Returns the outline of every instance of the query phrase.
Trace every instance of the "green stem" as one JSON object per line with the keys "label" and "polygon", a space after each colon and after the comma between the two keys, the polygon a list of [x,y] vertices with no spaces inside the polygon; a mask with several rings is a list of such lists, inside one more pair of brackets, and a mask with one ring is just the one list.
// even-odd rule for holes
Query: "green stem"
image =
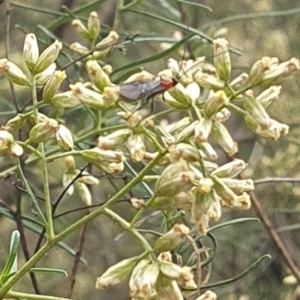
{"label": "green stem", "polygon": [[115,213],[111,210],[107,208],[104,208],[103,214],[107,216],[111,219],[118,223],[121,226],[133,234],[140,242],[140,243],[146,252],[147,251],[148,253],[153,251],[152,247],[151,247],[147,241],[136,229],[131,227],[131,225],[117,214]]}
{"label": "green stem", "polygon": [[[53,223],[52,214],[52,206],[50,194],[49,184],[49,180],[47,167],[46,156],[44,145],[43,141],[39,146],[41,155],[41,159],[43,182],[44,193],[45,203],[46,214],[47,224],[46,228],[48,236],[48,239],[53,239],[54,235]],[[39,125],[38,109],[38,105],[36,89],[36,81],[34,76],[31,83],[31,88],[34,112],[35,123]]]}
{"label": "green stem", "polygon": [[69,298],[56,297],[43,295],[30,294],[17,292],[11,291],[9,291],[6,295],[6,297],[16,299],[20,299],[37,300],[72,300]]}

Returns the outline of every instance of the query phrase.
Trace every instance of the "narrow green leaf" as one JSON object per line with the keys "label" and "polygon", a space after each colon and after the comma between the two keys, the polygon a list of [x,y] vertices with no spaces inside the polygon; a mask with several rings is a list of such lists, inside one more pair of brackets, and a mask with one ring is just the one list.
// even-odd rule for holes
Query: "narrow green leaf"
{"label": "narrow green leaf", "polygon": [[179,22],[163,17],[143,11],[133,10],[130,9],[126,11],[129,12],[135,13],[139,15],[143,15],[149,17],[153,19],[159,20],[166,23],[170,24],[174,26],[182,29],[195,35],[197,35],[209,42],[212,43],[213,43],[213,39],[201,31],[197,30],[198,29],[191,28]]}
{"label": "narrow green leaf", "polygon": [[210,228],[209,232],[211,232],[220,228],[236,224],[244,222],[253,221],[259,222],[261,221],[257,218],[238,218],[240,219],[231,220],[227,222],[223,222],[223,223],[217,225]]}
{"label": "narrow green leaf", "polygon": [[152,56],[147,57],[124,66],[117,69],[111,74],[114,75],[119,72],[127,70],[125,71],[127,71],[143,64],[153,62],[165,57],[170,54],[174,52],[177,49],[184,44],[195,35],[193,34],[191,34],[176,43],[171,47]]}
{"label": "narrow green leaf", "polygon": [[0,283],[2,284],[6,282],[9,277],[9,275],[16,272],[17,270],[17,256],[20,240],[20,235],[19,231],[15,230],[14,232],[13,230],[11,237],[10,250],[8,258],[4,268],[1,274],[0,279]]}
{"label": "narrow green leaf", "polygon": [[32,268],[31,267],[30,272],[38,273],[36,272],[41,272],[45,273],[43,272],[52,273],[57,273],[65,275],[67,277],[68,277],[68,273],[64,270],[60,269],[48,268]]}
{"label": "narrow green leaf", "polygon": [[210,12],[214,11],[208,6],[201,4],[188,1],[182,0],[177,0],[177,2],[178,2],[192,6],[199,8],[202,8],[208,10]]}

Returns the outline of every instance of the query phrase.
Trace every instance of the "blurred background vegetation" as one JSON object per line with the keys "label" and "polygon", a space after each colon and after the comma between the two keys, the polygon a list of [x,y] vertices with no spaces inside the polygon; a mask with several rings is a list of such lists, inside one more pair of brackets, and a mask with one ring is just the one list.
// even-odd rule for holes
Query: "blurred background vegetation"
{"label": "blurred background vegetation", "polygon": [[[300,5],[299,0],[195,0],[190,2],[206,5],[211,10],[172,0],[159,0],[137,1],[135,5],[118,16],[118,24],[115,23],[116,0],[105,1],[61,0],[51,1],[25,0],[21,1],[5,1],[1,4],[0,57],[5,57],[6,21],[8,6],[10,16],[9,47],[10,59],[19,64],[25,33],[34,32],[42,43],[49,44],[51,32],[65,43],[64,51],[70,58],[60,57],[61,67],[72,57],[67,45],[78,40],[71,25],[72,19],[79,18],[84,21],[91,11],[96,11],[102,23],[101,37],[105,37],[113,25],[123,39],[128,35],[139,34],[135,42],[126,44],[126,54],[114,50],[106,61],[116,69],[146,57],[150,57],[163,51],[161,41],[171,41],[178,28],[165,20],[172,20],[190,28],[198,29],[210,37],[223,36],[229,41],[230,46],[239,50],[242,55],[232,54],[233,70],[235,75],[248,70],[252,64],[263,56],[278,57],[280,61],[299,56]],[[256,194],[265,212],[273,223],[296,265],[300,266],[300,206],[299,201],[300,187],[297,182],[291,183],[287,178],[299,178],[299,164],[300,82],[298,74],[283,82],[281,97],[268,110],[271,117],[290,126],[290,134],[276,142],[264,140],[253,135],[238,117],[233,117],[229,124],[230,132],[239,145],[240,152],[236,155],[250,163],[245,175],[256,179],[279,177],[283,182],[272,182],[256,185]],[[272,260],[265,262],[245,277],[231,284],[213,289],[221,300],[276,299],[300,299],[300,293],[296,289],[296,285],[287,285],[282,282],[289,273],[280,253],[261,222],[243,222],[214,231],[218,244],[218,251],[212,263],[210,282],[231,278],[240,273],[261,256],[268,253],[272,255]],[[134,239],[111,221],[102,216],[87,225],[82,255],[84,262],[79,264],[73,295],[74,299],[129,299],[126,283],[104,291],[97,291],[94,287],[96,277],[101,275],[108,267],[120,260],[141,253]],[[66,296],[70,286],[69,279],[59,275],[37,274],[40,290],[46,294]],[[74,257],[57,246],[41,261],[41,265],[65,270],[71,273]],[[16,204],[16,199],[22,199],[23,209],[30,218],[34,217],[24,195],[15,188],[12,179],[1,181],[0,196],[13,208]],[[102,203],[122,185],[122,180],[110,179],[104,177],[98,187],[92,190],[94,203]],[[0,102],[1,125],[15,114],[7,81],[1,77]],[[7,253],[11,231],[16,228],[15,223],[4,216],[0,216],[0,241],[1,245],[0,266],[4,264]],[[52,196],[55,200],[62,190],[63,161],[49,163]],[[200,37],[188,45],[188,55],[195,57],[205,55],[212,60],[212,46]],[[66,122],[78,130],[89,125],[86,112],[75,110],[65,113]],[[165,68],[168,57],[181,58],[183,53],[181,49],[167,57],[139,66],[154,74]],[[85,214],[84,210],[59,218],[55,224],[58,231]],[[126,200],[113,207],[125,219],[130,220],[135,211]],[[252,209],[246,212],[226,211],[220,222],[242,217],[256,217],[256,211]],[[83,205],[76,195],[65,199],[59,209],[60,213]],[[27,175],[31,181],[36,183],[35,190],[42,191],[37,165],[27,169]],[[160,215],[151,215],[145,219],[141,227],[160,229]],[[39,236],[27,228],[28,249],[31,254]],[[77,249],[79,233],[75,232],[64,241],[70,248]],[[18,283],[18,290],[32,292],[29,276]],[[25,90],[19,89],[16,94],[20,103],[27,103],[28,97]],[[78,77],[76,67],[68,70],[69,81],[74,82]],[[125,73],[119,72],[112,78],[116,81],[124,79]],[[5,170],[10,162],[2,161],[1,171]],[[227,158],[220,152],[220,160],[223,164]],[[173,122],[181,115],[169,116]],[[157,20],[153,16],[160,16],[164,20]],[[181,30],[182,35],[186,35],[186,30]],[[78,168],[83,162],[77,161]],[[148,235],[150,240],[155,237]]]}

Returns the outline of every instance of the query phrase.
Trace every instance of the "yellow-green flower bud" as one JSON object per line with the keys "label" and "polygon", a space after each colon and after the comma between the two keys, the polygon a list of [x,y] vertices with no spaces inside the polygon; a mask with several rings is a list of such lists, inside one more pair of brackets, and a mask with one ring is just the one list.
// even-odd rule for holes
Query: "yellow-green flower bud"
{"label": "yellow-green flower bud", "polygon": [[115,103],[119,98],[119,87],[113,86],[107,86],[109,87],[104,87],[104,90],[102,94],[104,102],[108,105],[111,105]]}
{"label": "yellow-green flower bud", "polygon": [[75,189],[79,196],[81,200],[86,206],[90,206],[92,203],[92,197],[90,192],[88,188],[85,184],[80,182],[76,182],[74,185]]}
{"label": "yellow-green flower bud", "polygon": [[39,57],[39,50],[36,37],[35,34],[31,33],[29,34],[27,34],[25,38],[24,46],[23,50],[24,60],[28,69],[32,71],[34,68],[37,61]]}
{"label": "yellow-green flower bud", "polygon": [[[184,300],[183,296],[179,287],[176,281],[167,277],[163,276],[159,276],[158,280],[157,281],[156,288],[157,294],[156,299],[166,299],[180,300]],[[167,298],[166,297],[167,294]]]}
{"label": "yellow-green flower bud", "polygon": [[89,31],[86,27],[80,20],[76,19],[72,21],[72,25],[74,28],[79,37],[80,37],[85,40],[90,41],[90,35]]}
{"label": "yellow-green flower bud", "polygon": [[155,196],[174,196],[184,191],[188,191],[190,189],[191,185],[195,178],[194,172],[188,170],[186,163],[182,161],[170,165],[165,169],[160,177],[157,181],[155,187]]}
{"label": "yellow-green flower bud", "polygon": [[63,151],[69,151],[73,149],[74,144],[72,135],[69,129],[67,128],[63,125],[59,125],[59,127],[56,133],[56,139],[59,146]]}
{"label": "yellow-green flower bud", "polygon": [[223,165],[212,172],[211,175],[216,176],[222,178],[231,178],[235,177],[247,168],[247,164],[242,160],[240,159],[235,159]]}
{"label": "yellow-green flower bud", "polygon": [[249,82],[249,75],[247,73],[243,73],[230,82],[230,86],[233,90],[237,91],[241,89],[246,86]]}
{"label": "yellow-green flower bud", "polygon": [[170,251],[176,248],[186,237],[189,233],[190,231],[188,227],[183,224],[175,224],[170,231],[169,231],[157,239],[154,244],[154,251],[157,253],[165,252]]}
{"label": "yellow-green flower bud", "polygon": [[75,42],[71,44],[70,47],[71,50],[79,54],[80,55],[86,55],[91,52],[90,51],[90,50],[86,47],[77,42]]}
{"label": "yellow-green flower bud", "polygon": [[50,66],[40,73],[38,73],[35,77],[37,86],[38,85],[44,85],[53,75],[56,69],[56,64],[54,63],[50,65]]}
{"label": "yellow-green flower bud", "polygon": [[115,31],[111,31],[106,38],[105,38],[95,46],[97,50],[98,49],[102,49],[103,47],[107,47],[111,46],[119,39],[119,35]]}
{"label": "yellow-green flower bud", "polygon": [[251,91],[249,91],[245,93],[243,102],[245,110],[262,126],[264,126],[268,127],[270,123],[270,118],[262,104],[253,97]]}
{"label": "yellow-green flower bud", "polygon": [[[169,94],[183,107],[188,108],[191,106],[192,102],[192,100],[187,93],[187,91],[181,83],[179,83],[171,89],[166,92],[165,95],[166,97],[168,93]],[[168,100],[169,99],[165,98],[166,102],[166,104],[168,104]],[[199,89],[199,93],[200,95],[200,91]]]}
{"label": "yellow-green flower bud", "polygon": [[206,101],[203,108],[204,110],[205,115],[209,118],[210,118],[219,111],[223,108],[229,104],[229,98],[228,98],[223,90],[221,90],[212,94]]}
{"label": "yellow-green flower bud", "polygon": [[101,169],[110,173],[117,173],[123,170],[125,158],[122,151],[121,153],[120,151],[102,150],[97,147],[94,148],[85,150],[81,152],[81,154],[87,162],[88,162]]}
{"label": "yellow-green flower bud", "polygon": [[18,85],[25,86],[30,86],[29,81],[27,77],[19,67],[18,67],[13,63],[4,58],[5,59],[0,59],[0,72],[2,72],[9,80]]}
{"label": "yellow-green flower bud", "polygon": [[214,65],[216,69],[218,75],[221,80],[226,81],[230,78],[231,68],[231,64],[229,52],[227,47],[228,43],[224,38],[219,38],[213,41],[214,47]]}
{"label": "yellow-green flower bud", "polygon": [[206,142],[203,142],[199,144],[199,148],[203,153],[202,157],[203,156],[205,156],[211,160],[217,160],[218,158],[218,156],[216,152],[213,147],[212,147],[210,143]]}
{"label": "yellow-green flower bud", "polygon": [[207,74],[200,71],[199,71],[195,74],[194,79],[201,87],[206,88],[212,90],[219,90],[224,88],[225,86],[225,82],[222,80],[212,75]]}
{"label": "yellow-green flower bud", "polygon": [[124,280],[128,278],[129,278],[139,259],[138,257],[134,257],[132,258],[123,260],[109,268],[102,276],[97,278],[96,285],[96,289],[103,289],[119,283]]}
{"label": "yellow-green flower bud", "polygon": [[113,85],[112,84],[108,75],[104,72],[100,66],[97,61],[93,60],[88,60],[86,64],[86,68],[90,79],[95,86],[101,91],[103,92],[105,87],[109,86]]}
{"label": "yellow-green flower bud", "polygon": [[60,87],[60,86],[62,82],[66,77],[66,75],[65,71],[56,71],[51,78],[47,81],[43,90],[43,98],[44,102],[50,102],[53,97]]}
{"label": "yellow-green flower bud", "polygon": [[145,259],[143,259],[136,265],[132,273],[129,283],[130,292],[130,296],[134,299],[150,299],[158,294],[155,288],[156,282],[158,278],[159,272],[159,267],[158,263]]}
{"label": "yellow-green flower bud", "polygon": [[127,140],[129,136],[132,132],[132,130],[128,129],[122,129],[115,131],[105,136],[100,136],[98,139],[98,146],[100,149],[107,150],[115,150],[120,148],[124,145]]}
{"label": "yellow-green flower bud", "polygon": [[256,61],[258,62],[255,62],[250,71],[249,80],[252,84],[253,85],[257,85],[263,82],[262,81],[262,80],[266,72],[273,68],[275,68],[278,64],[278,58],[272,57],[274,58],[266,57],[262,57],[261,60]]}
{"label": "yellow-green flower bud", "polygon": [[62,43],[56,40],[55,42],[51,44],[48,48],[46,48],[40,56],[35,66],[33,71],[37,74],[42,72],[50,66],[55,61],[58,56],[60,51],[62,48]]}
{"label": "yellow-green flower bud", "polygon": [[90,39],[93,41],[99,36],[100,32],[100,22],[98,16],[99,15],[95,12],[91,12],[88,19],[87,29],[88,29]]}
{"label": "yellow-green flower bud", "polygon": [[5,130],[0,129],[0,155],[8,154],[11,146],[14,142],[14,138],[12,134]]}
{"label": "yellow-green flower bud", "polygon": [[139,134],[131,134],[128,138],[126,142],[126,146],[128,149],[130,153],[131,158],[133,162],[137,162],[142,160],[145,154],[146,150],[145,144],[144,143],[143,136]]}
{"label": "yellow-green flower bud", "polygon": [[70,85],[71,90],[74,96],[77,97],[80,102],[84,105],[96,110],[102,110],[107,108],[107,106],[104,102],[102,95],[99,93],[89,89],[85,87],[82,83],[79,82],[74,85]]}
{"label": "yellow-green flower bud", "polygon": [[73,156],[67,156],[65,159],[65,164],[67,169],[67,173],[68,172],[72,174],[76,174],[75,169],[75,160]]}
{"label": "yellow-green flower bud", "polygon": [[231,190],[238,195],[244,193],[242,192],[246,192],[254,190],[254,184],[252,179],[238,180],[239,179],[225,178],[220,178],[220,180],[228,186]]}
{"label": "yellow-green flower bud", "polygon": [[266,138],[270,138],[274,140],[276,140],[281,137],[287,135],[289,131],[289,127],[288,125],[277,122],[276,120],[270,119],[269,126],[262,126],[259,124],[256,129],[255,132],[259,135]]}
{"label": "yellow-green flower bud", "polygon": [[181,267],[171,262],[165,261],[160,261],[159,265],[160,267],[160,272],[165,276],[171,279],[179,279],[182,275],[183,270],[182,269]]}
{"label": "yellow-green flower bud", "polygon": [[40,143],[45,141],[49,139],[50,138],[54,137],[55,134],[59,126],[57,121],[53,119],[48,119],[50,120],[46,122],[42,122],[36,125],[31,129],[30,134],[30,141],[36,143]]}
{"label": "yellow-green flower bud", "polygon": [[201,120],[195,123],[194,133],[195,141],[200,143],[207,142],[208,136],[210,135],[212,123],[211,119],[208,119],[204,117],[202,117]]}
{"label": "yellow-green flower bud", "polygon": [[200,152],[197,148],[192,146],[192,145],[184,143],[180,143],[172,145],[169,148],[170,157],[170,161],[172,162],[176,162],[180,160],[181,158],[189,162],[195,162],[199,161],[201,157]]}
{"label": "yellow-green flower bud", "polygon": [[212,125],[212,134],[217,143],[218,143],[229,156],[233,156],[234,154],[238,152],[238,148],[237,144],[232,138],[226,127],[220,122],[218,121],[214,121]]}
{"label": "yellow-green flower bud", "polygon": [[262,84],[267,85],[269,85],[281,78],[284,78],[299,70],[300,66],[299,64],[299,60],[295,58],[291,58],[290,60],[277,65],[272,65],[272,66],[269,70],[265,72],[264,76],[262,78]]}
{"label": "yellow-green flower bud", "polygon": [[280,94],[281,88],[281,86],[271,86],[271,87],[267,89],[257,96],[256,99],[264,108],[267,108],[274,100],[278,99]]}
{"label": "yellow-green flower bud", "polygon": [[77,105],[81,104],[81,101],[71,92],[73,91],[69,91],[57,94],[56,94],[52,97],[51,104],[52,102],[53,106],[58,107],[68,108],[77,106]]}
{"label": "yellow-green flower bud", "polygon": [[179,132],[180,132],[190,124],[190,118],[188,117],[184,117],[186,118],[182,118],[177,122],[176,122],[169,124],[164,127],[165,131],[171,134],[173,134]]}
{"label": "yellow-green flower bud", "polygon": [[4,127],[4,129],[11,132],[19,129],[26,123],[26,118],[24,114],[17,114],[17,115],[8,121]]}

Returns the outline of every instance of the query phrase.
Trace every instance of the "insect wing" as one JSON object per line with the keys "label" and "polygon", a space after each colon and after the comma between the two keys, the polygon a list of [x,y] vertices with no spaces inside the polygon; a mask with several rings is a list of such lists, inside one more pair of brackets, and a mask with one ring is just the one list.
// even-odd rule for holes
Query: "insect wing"
{"label": "insect wing", "polygon": [[139,100],[150,96],[154,94],[157,94],[159,92],[155,92],[159,89],[160,85],[160,79],[154,79],[153,81],[147,82],[136,81],[128,83],[125,84],[120,86],[120,90],[119,93],[122,100],[126,102],[130,102]]}

